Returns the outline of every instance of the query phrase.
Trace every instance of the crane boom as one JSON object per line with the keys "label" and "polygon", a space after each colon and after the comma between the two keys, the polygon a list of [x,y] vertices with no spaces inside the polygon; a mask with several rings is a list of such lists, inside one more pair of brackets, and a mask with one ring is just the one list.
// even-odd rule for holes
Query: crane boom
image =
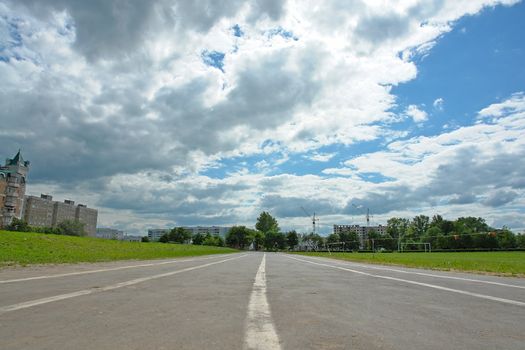
{"label": "crane boom", "polygon": [[305,208],[302,205],[301,208],[305,214],[309,217],[311,216],[313,232],[315,235],[316,231],[316,222],[320,221],[319,220],[319,218],[316,218],[316,216],[315,211],[312,217]]}

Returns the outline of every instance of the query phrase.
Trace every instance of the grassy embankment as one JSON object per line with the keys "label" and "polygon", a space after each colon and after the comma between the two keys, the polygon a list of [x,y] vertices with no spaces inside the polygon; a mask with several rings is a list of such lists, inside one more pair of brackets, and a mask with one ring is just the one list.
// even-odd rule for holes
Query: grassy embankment
{"label": "grassy embankment", "polygon": [[440,270],[463,271],[510,276],[525,277],[525,252],[479,252],[413,253],[334,253],[297,253],[305,255],[325,257],[330,258],[358,262],[378,264],[403,266],[429,269]]}
{"label": "grassy embankment", "polygon": [[152,243],[125,242],[84,237],[75,237],[46,234],[0,231],[0,266],[54,263],[94,262],[133,259],[149,259],[168,258],[230,253],[237,252],[233,249],[217,247],[172,244]]}

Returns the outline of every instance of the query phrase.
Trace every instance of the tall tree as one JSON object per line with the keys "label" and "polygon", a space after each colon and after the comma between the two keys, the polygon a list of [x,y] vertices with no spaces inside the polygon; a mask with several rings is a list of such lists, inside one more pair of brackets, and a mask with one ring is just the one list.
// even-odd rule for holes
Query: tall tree
{"label": "tall tree", "polygon": [[391,217],[387,222],[387,232],[392,238],[397,239],[400,237],[404,237],[407,231],[409,224],[409,220],[405,218]]}
{"label": "tall tree", "polygon": [[341,241],[340,236],[340,235],[336,233],[332,233],[326,238],[326,242],[329,243],[337,243]]}
{"label": "tall tree", "polygon": [[201,233],[197,233],[192,236],[192,244],[197,245],[202,245],[205,239],[205,235],[204,235]]}
{"label": "tall tree", "polygon": [[286,242],[284,234],[278,231],[274,230],[271,230],[265,233],[264,244],[265,249],[268,250],[285,249],[286,245]]}
{"label": "tall tree", "polygon": [[190,240],[192,237],[191,232],[187,230],[182,227],[176,227],[171,230],[168,236],[169,240],[169,241],[183,244]]}
{"label": "tall tree", "polygon": [[276,219],[271,215],[267,212],[263,211],[259,216],[255,225],[256,229],[266,234],[268,232],[272,230],[276,232],[280,231],[279,230],[278,223]]}
{"label": "tall tree", "polygon": [[253,249],[257,251],[261,249],[264,245],[265,234],[263,232],[255,230],[253,230],[252,233],[251,238],[253,245]]}
{"label": "tall tree", "polygon": [[57,229],[57,230],[60,234],[74,236],[86,236],[87,234],[84,228],[85,224],[75,220],[65,220],[58,224]]}
{"label": "tall tree", "polygon": [[414,217],[410,224],[409,229],[410,229],[408,235],[413,236],[409,238],[416,240],[419,240],[420,237],[423,236],[429,227],[430,220],[428,216],[423,215],[419,215],[415,217]]}
{"label": "tall tree", "polygon": [[292,250],[298,245],[299,241],[298,235],[296,231],[294,230],[290,231],[286,234],[286,243],[289,249]]}
{"label": "tall tree", "polygon": [[226,236],[226,244],[231,247],[239,249],[244,249],[250,242],[250,237],[251,231],[244,226],[233,226],[228,232]]}

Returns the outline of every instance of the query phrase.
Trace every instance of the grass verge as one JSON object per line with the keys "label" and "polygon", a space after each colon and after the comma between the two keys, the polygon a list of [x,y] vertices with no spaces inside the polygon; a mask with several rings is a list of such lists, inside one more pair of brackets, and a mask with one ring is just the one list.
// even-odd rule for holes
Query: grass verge
{"label": "grass verge", "polygon": [[525,252],[482,252],[416,253],[331,253],[307,252],[309,253],[296,253],[309,256],[317,256],[342,260],[378,264],[402,266],[428,269],[454,271],[461,271],[508,276],[525,277]]}
{"label": "grass verge", "polygon": [[85,237],[76,237],[33,233],[0,231],[0,266],[57,263],[97,262],[106,261],[135,259],[139,260],[220,254],[237,252],[229,248],[189,245],[153,243],[126,242]]}

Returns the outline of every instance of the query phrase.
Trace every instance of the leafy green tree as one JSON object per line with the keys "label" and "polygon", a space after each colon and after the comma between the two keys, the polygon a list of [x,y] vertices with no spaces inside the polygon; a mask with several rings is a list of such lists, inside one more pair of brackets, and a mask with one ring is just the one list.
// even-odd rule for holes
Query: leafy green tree
{"label": "leafy green tree", "polygon": [[373,229],[370,229],[372,230],[368,231],[367,249],[371,250],[373,249],[377,249],[380,247],[376,245],[376,244],[381,237],[377,231]]}
{"label": "leafy green tree", "polygon": [[261,249],[264,245],[265,234],[263,232],[255,230],[253,230],[251,236],[251,240],[253,244],[253,248],[257,251]]}
{"label": "leafy green tree", "polygon": [[456,232],[461,232],[461,230],[468,231],[472,233],[487,232],[493,230],[486,223],[485,219],[478,217],[459,217],[455,222],[455,228]]}
{"label": "leafy green tree", "polygon": [[344,231],[339,234],[340,238],[341,241],[345,243],[344,248],[345,246],[345,250],[354,250],[359,249],[359,241],[357,233],[352,231]]}
{"label": "leafy green tree", "polygon": [[211,235],[209,233],[204,237],[203,244],[203,245],[210,246],[224,246],[224,240],[221,236],[217,234]]}
{"label": "leafy green tree", "polygon": [[216,246],[223,247],[225,246],[225,241],[223,237],[217,234],[214,234],[215,242],[216,242]]}
{"label": "leafy green tree", "polygon": [[499,247],[504,249],[515,248],[517,247],[516,237],[515,236],[508,228],[504,227],[503,228],[503,229],[497,231],[496,236],[498,243]]}
{"label": "leafy green tree", "polygon": [[429,217],[424,215],[419,215],[415,217],[414,217],[411,222],[409,226],[409,230],[407,233],[408,238],[415,240],[419,240],[420,237],[423,236],[429,227]]}
{"label": "leafy green tree", "polygon": [[335,233],[331,233],[326,239],[326,242],[329,243],[337,243],[341,241],[339,234]]}
{"label": "leafy green tree", "polygon": [[57,229],[59,233],[60,234],[64,235],[77,236],[86,236],[87,234],[84,229],[85,225],[85,224],[75,220],[65,220],[58,224]]}
{"label": "leafy green tree", "polygon": [[13,218],[11,224],[6,227],[6,229],[11,231],[26,232],[30,232],[31,228],[26,221],[17,218]]}
{"label": "leafy green tree", "polygon": [[523,249],[525,248],[525,234],[518,234],[516,237],[517,247]]}
{"label": "leafy green tree", "polygon": [[168,243],[169,241],[169,234],[167,233],[165,233],[159,238],[159,242],[162,243]]}
{"label": "leafy green tree", "polygon": [[148,236],[145,236],[141,237],[141,242],[150,242],[150,240]]}
{"label": "leafy green tree", "polygon": [[289,249],[292,250],[297,246],[299,242],[299,238],[297,232],[294,230],[290,231],[286,234],[286,243]]}
{"label": "leafy green tree", "polygon": [[404,218],[392,217],[387,222],[387,231],[388,235],[389,235],[395,239],[398,239],[399,237],[403,238],[406,234],[409,224],[409,220]]}
{"label": "leafy green tree", "polygon": [[205,237],[204,235],[200,233],[197,233],[192,236],[192,244],[197,245],[203,245],[203,244]]}
{"label": "leafy green tree", "polygon": [[282,233],[272,229],[272,230],[269,231],[265,233],[264,244],[265,249],[268,250],[285,249],[286,245],[286,242],[285,235]]}
{"label": "leafy green tree", "polygon": [[226,236],[226,244],[227,246],[239,249],[243,249],[250,244],[251,240],[250,239],[251,234],[251,230],[250,230],[244,226],[233,226],[228,232]]}
{"label": "leafy green tree", "polygon": [[187,230],[182,227],[177,227],[172,229],[169,233],[168,237],[170,242],[173,242],[183,244],[190,240],[192,237],[191,232]]}
{"label": "leafy green tree", "polygon": [[255,226],[257,230],[262,232],[266,234],[268,232],[272,230],[276,232],[279,232],[279,228],[277,220],[267,212],[263,211],[258,218]]}
{"label": "leafy green tree", "polygon": [[396,250],[397,248],[397,240],[392,238],[390,235],[386,234],[385,235],[381,235],[378,239],[375,240],[375,248],[378,249],[383,248],[387,250]]}
{"label": "leafy green tree", "polygon": [[424,243],[429,243],[431,244],[431,248],[436,249],[438,249],[438,237],[442,236],[444,234],[441,230],[439,225],[432,225],[432,223],[428,229],[427,229],[425,233],[421,238],[421,242]]}
{"label": "leafy green tree", "polygon": [[442,215],[434,215],[431,221],[429,226],[431,227],[435,227],[439,228],[442,233],[446,235],[454,231],[454,222],[449,220],[443,219]]}

